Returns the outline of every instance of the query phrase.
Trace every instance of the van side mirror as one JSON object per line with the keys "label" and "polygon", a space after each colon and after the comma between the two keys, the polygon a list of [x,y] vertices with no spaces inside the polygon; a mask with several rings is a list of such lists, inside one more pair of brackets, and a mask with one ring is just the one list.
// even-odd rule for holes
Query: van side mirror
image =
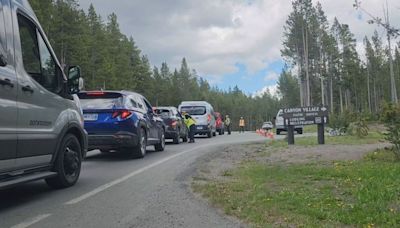
{"label": "van side mirror", "polygon": [[83,87],[83,80],[81,77],[81,71],[79,66],[72,66],[68,68],[68,86],[70,94],[75,94],[79,92]]}
{"label": "van side mirror", "polygon": [[73,81],[79,79],[81,76],[81,71],[79,66],[71,66],[70,68],[69,66],[68,73],[68,80],[71,81],[69,80]]}

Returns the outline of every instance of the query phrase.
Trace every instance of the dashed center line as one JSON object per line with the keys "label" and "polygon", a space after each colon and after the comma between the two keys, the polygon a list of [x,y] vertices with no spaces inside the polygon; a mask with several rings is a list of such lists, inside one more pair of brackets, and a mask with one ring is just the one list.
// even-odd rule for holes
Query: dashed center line
{"label": "dashed center line", "polygon": [[184,151],[168,157],[151,164],[126,175],[113,181],[103,185],[81,196],[71,200],[65,203],[67,205],[71,205],[76,204],[99,193],[106,190],[107,189],[125,181],[131,178],[152,168],[184,154],[192,152],[206,146],[199,146],[188,150]]}

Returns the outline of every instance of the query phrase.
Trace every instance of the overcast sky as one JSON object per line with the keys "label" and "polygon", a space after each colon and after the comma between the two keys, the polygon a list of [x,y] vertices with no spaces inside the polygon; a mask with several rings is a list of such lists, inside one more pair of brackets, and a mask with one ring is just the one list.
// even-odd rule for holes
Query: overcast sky
{"label": "overcast sky", "polygon": [[[182,57],[186,57],[190,66],[197,70],[198,74],[208,80],[214,85],[224,89],[237,85],[247,93],[252,94],[267,88],[273,88],[282,69],[283,65],[280,54],[282,40],[283,26],[291,9],[291,0],[113,0],[80,0],[81,7],[86,10],[92,2],[97,11],[104,19],[112,12],[116,13],[123,33],[134,38],[139,47],[149,58],[152,64],[159,66],[164,60],[172,67],[179,66]],[[376,27],[366,23],[368,17],[352,8],[353,0],[321,0],[322,6],[331,22],[335,16],[343,23],[349,24],[352,31],[360,43],[365,35],[371,35]],[[375,15],[382,16],[384,0],[363,0],[363,7]],[[394,26],[400,27],[400,0],[388,0],[392,22]],[[379,33],[383,35],[383,31],[378,29]]]}

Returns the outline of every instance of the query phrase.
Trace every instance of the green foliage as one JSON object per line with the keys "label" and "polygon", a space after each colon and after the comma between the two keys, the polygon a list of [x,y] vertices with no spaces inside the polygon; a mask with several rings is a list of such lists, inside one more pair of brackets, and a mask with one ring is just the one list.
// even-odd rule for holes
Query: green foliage
{"label": "green foliage", "polygon": [[355,122],[350,123],[349,127],[348,128],[348,134],[351,135],[356,136],[360,138],[362,138],[368,136],[369,130],[368,125],[367,125],[365,120],[361,118],[359,118],[359,120]]}
{"label": "green foliage", "polygon": [[[321,4],[308,0],[292,0],[292,11],[288,16],[284,29],[283,42],[281,53],[288,67],[285,71],[290,72],[300,85],[297,89],[286,90],[294,87],[293,80],[280,80],[279,84],[285,104],[297,96],[306,106],[308,98],[313,106],[325,103],[333,113],[342,113],[346,110],[361,113],[369,113],[365,120],[375,120],[382,110],[383,102],[391,100],[391,84],[389,70],[388,51],[379,33],[375,32],[373,36],[364,38],[365,56],[361,57],[361,53],[357,53],[357,41],[348,24],[341,23],[336,17],[333,21],[328,21]],[[394,51],[394,66],[400,66],[400,53],[397,46]],[[400,75],[400,67],[395,68],[395,74]],[[400,87],[400,80],[396,80],[396,87]],[[310,94],[308,94],[307,87],[308,83],[310,87]],[[366,59],[365,63],[360,59]]]}
{"label": "green foliage", "polygon": [[346,113],[342,114],[334,114],[330,116],[329,123],[329,127],[339,132],[340,133],[346,133],[350,124],[351,120],[350,118],[351,118],[350,114]]}
{"label": "green foliage", "polygon": [[386,103],[384,107],[382,115],[382,119],[385,123],[385,125],[387,129],[386,138],[389,142],[393,144],[394,147],[393,150],[398,160],[400,160],[400,105],[395,105],[390,103]]}

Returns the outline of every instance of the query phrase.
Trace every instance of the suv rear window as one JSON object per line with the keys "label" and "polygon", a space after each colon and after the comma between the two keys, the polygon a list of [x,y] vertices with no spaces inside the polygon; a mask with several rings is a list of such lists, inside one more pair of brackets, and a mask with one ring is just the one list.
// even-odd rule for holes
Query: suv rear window
{"label": "suv rear window", "polygon": [[82,109],[110,109],[121,108],[124,106],[122,94],[110,93],[99,94],[95,93],[92,94],[88,93],[81,93],[83,94],[79,94],[79,96],[81,103]]}
{"label": "suv rear window", "polygon": [[185,112],[189,114],[190,115],[202,115],[206,114],[206,107],[202,106],[183,106],[185,107],[181,107],[181,111],[182,113]]}
{"label": "suv rear window", "polygon": [[172,112],[171,114],[170,110],[164,109],[156,109],[155,112],[156,114],[160,115],[161,118],[168,118],[172,116]]}

